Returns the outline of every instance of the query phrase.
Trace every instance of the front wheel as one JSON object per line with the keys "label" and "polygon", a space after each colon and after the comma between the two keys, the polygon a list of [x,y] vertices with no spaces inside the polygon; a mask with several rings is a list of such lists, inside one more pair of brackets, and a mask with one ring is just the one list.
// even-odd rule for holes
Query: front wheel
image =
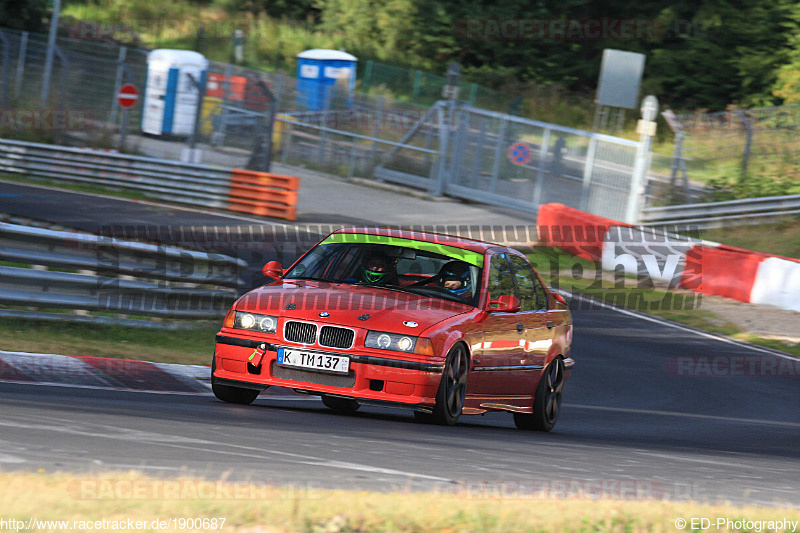
{"label": "front wheel", "polygon": [[514,422],[519,429],[545,431],[550,431],[555,425],[559,416],[564,384],[564,361],[559,357],[552,361],[545,370],[537,387],[532,414],[514,413]]}
{"label": "front wheel", "polygon": [[256,399],[261,392],[258,390],[241,388],[225,385],[221,385],[216,383],[212,383],[212,391],[217,398],[225,402],[244,405],[248,405]]}
{"label": "front wheel", "polygon": [[464,407],[469,367],[469,359],[465,345],[458,343],[449,352],[436,398],[436,403],[432,416],[432,420],[439,425],[455,425]]}

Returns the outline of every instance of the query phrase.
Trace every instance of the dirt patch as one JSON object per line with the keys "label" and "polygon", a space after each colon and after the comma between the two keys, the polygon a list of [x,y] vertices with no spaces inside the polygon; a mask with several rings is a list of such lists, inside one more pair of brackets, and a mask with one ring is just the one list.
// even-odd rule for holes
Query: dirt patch
{"label": "dirt patch", "polygon": [[730,299],[717,296],[702,295],[700,309],[708,311],[721,318],[734,324],[744,332],[792,344],[800,344],[800,313],[769,306],[740,302]]}

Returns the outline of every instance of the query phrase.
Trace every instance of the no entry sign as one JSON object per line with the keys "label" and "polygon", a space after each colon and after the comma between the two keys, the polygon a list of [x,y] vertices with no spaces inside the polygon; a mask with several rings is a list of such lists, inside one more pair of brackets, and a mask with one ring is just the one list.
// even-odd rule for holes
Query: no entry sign
{"label": "no entry sign", "polygon": [[118,101],[120,106],[127,109],[133,107],[138,102],[139,96],[139,90],[132,84],[128,83],[121,87],[117,95]]}

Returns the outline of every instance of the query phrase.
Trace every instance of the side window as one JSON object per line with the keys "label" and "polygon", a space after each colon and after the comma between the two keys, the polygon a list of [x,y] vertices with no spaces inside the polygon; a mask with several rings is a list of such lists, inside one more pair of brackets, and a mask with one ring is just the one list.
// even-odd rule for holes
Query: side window
{"label": "side window", "polygon": [[513,268],[518,295],[521,305],[520,311],[530,311],[546,309],[547,305],[544,291],[537,277],[528,263],[524,258],[514,255],[509,255],[509,259]]}
{"label": "side window", "polygon": [[537,309],[544,310],[548,309],[548,305],[546,292],[541,282],[538,277],[534,275],[533,278],[536,293],[537,303]]}
{"label": "side window", "polygon": [[491,257],[490,264],[490,268],[488,284],[489,298],[496,299],[500,296],[505,295],[515,295],[514,287],[513,276],[508,263],[507,254],[496,254]]}

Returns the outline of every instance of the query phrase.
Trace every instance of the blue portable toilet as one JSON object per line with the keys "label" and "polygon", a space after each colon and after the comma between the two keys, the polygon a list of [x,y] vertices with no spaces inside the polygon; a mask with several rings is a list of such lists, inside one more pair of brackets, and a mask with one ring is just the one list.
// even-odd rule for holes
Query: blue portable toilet
{"label": "blue portable toilet", "polygon": [[315,111],[324,110],[332,93],[332,88],[343,80],[348,88],[348,92],[352,93],[355,87],[357,57],[343,51],[323,49],[311,49],[298,54],[297,86],[298,96],[298,106],[302,109]]}
{"label": "blue portable toilet", "polygon": [[200,83],[204,82],[209,62],[203,55],[197,52],[185,50],[157,49],[148,53],[147,62],[147,74],[141,126],[144,133],[156,135],[189,136],[193,133],[199,95],[199,91],[189,78],[189,74]]}

